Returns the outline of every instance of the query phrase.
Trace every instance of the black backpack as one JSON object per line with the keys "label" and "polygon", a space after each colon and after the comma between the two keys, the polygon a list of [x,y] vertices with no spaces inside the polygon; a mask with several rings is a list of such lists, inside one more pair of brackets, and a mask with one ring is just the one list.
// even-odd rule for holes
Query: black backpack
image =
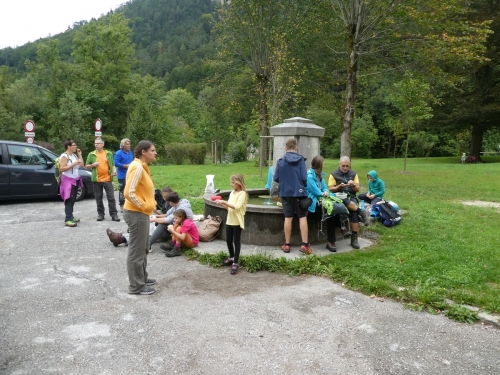
{"label": "black backpack", "polygon": [[385,226],[390,227],[394,226],[399,224],[401,220],[401,216],[395,208],[389,203],[385,201],[382,202],[375,205],[379,207],[380,216],[380,220]]}
{"label": "black backpack", "polygon": [[155,188],[155,192],[154,196],[156,203],[156,209],[161,212],[164,213],[166,213],[162,211],[165,209],[166,201],[164,200],[160,189]]}

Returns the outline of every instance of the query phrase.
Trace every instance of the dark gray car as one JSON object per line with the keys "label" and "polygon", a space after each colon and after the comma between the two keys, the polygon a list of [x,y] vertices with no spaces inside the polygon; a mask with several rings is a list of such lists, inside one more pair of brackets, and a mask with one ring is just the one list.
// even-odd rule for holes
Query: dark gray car
{"label": "dark gray car", "polygon": [[[19,142],[0,140],[0,200],[13,199],[20,199],[43,198],[55,197],[59,195],[59,186],[55,178],[55,159],[60,156],[38,145]],[[83,180],[83,187],[78,190],[77,197],[77,202],[88,195],[93,195],[93,191],[91,179],[91,173],[84,168],[80,168],[79,173]]]}

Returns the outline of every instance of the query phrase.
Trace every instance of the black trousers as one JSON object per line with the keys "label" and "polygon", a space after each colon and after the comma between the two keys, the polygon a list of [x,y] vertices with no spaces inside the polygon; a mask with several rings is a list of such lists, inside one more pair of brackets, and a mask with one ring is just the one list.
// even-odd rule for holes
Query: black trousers
{"label": "black trousers", "polygon": [[[340,221],[336,214],[335,216],[332,216],[325,220],[325,222],[327,229],[327,238],[328,242],[333,243],[337,242],[336,241],[335,227],[340,225]],[[318,205],[316,208],[315,214],[322,218],[322,210],[321,206]]]}
{"label": "black trousers", "polygon": [[112,182],[93,182],[93,188],[97,205],[97,209],[98,215],[104,215],[105,211],[103,203],[103,190],[105,190],[108,203],[108,207],[109,213],[112,217],[117,215],[116,201],[114,195],[114,191]]}
{"label": "black trousers", "polygon": [[126,180],[124,179],[118,179],[119,187],[119,205],[122,206],[124,205],[125,201],[124,193],[124,189],[126,184]]}
{"label": "black trousers", "polygon": [[65,205],[65,221],[69,221],[73,219],[73,213],[74,205],[76,201],[76,198],[78,187],[77,185],[72,185],[71,190],[70,196],[66,200],[64,203]]}
{"label": "black trousers", "polygon": [[230,257],[230,258],[234,258],[234,263],[238,263],[241,247],[241,233],[242,229],[239,225],[233,226],[235,225],[226,225],[226,241]]}

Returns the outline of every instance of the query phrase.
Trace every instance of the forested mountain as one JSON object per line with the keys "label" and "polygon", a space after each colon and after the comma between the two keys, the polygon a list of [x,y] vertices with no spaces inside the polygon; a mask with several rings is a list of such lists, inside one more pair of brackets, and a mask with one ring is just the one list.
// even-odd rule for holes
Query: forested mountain
{"label": "forested mountain", "polygon": [[23,140],[22,124],[29,118],[37,123],[37,140],[57,144],[69,135],[91,149],[93,141],[92,124],[98,116],[104,123],[103,139],[114,148],[125,135],[135,141],[146,137],[159,144],[204,142],[209,145],[215,141],[237,161],[250,144],[259,144],[259,135],[267,135],[270,127],[293,115],[307,117],[327,130],[322,142],[322,154],[327,157],[338,157],[341,151],[352,156],[373,157],[448,155],[470,152],[479,159],[481,151],[496,150],[499,143],[500,94],[500,6],[497,0],[441,0],[406,0],[361,2],[357,0],[234,0],[230,2],[205,0],[132,0],[98,20],[77,22],[64,33],[19,47],[0,50],[0,138]]}
{"label": "forested mountain", "polygon": [[[135,46],[135,55],[138,63],[133,67],[133,71],[144,75],[148,74],[165,79],[167,89],[181,87],[190,89],[197,94],[201,88],[198,81],[205,77],[202,59],[214,57],[215,53],[215,46],[214,41],[211,37],[211,30],[214,23],[215,9],[213,0],[134,0],[123,4],[115,12],[122,12],[129,20],[129,26],[132,30],[131,41]],[[35,61],[39,44],[47,42],[48,38],[43,38],[16,48],[7,48],[0,50],[0,64],[6,65],[15,72],[22,73],[27,71],[25,60]],[[87,21],[74,22],[72,28],[60,34],[54,35],[51,39],[58,39],[60,56],[62,60],[72,61],[71,53],[75,34]]]}

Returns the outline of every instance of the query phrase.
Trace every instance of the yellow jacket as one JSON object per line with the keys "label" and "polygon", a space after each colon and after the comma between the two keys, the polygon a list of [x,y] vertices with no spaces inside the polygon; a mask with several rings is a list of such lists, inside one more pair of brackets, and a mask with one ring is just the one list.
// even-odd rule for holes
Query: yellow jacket
{"label": "yellow jacket", "polygon": [[124,191],[125,199],[124,209],[132,211],[141,212],[147,215],[151,215],[153,211],[156,207],[156,203],[154,197],[154,185],[151,178],[149,168],[147,164],[142,162],[140,159],[135,158],[128,168],[126,176],[126,183]]}
{"label": "yellow jacket", "polygon": [[226,224],[229,225],[239,225],[244,230],[244,216],[246,212],[247,196],[247,192],[240,190],[239,192],[233,191],[230,194],[228,201],[228,203],[233,204],[235,209],[228,207],[228,214]]}

